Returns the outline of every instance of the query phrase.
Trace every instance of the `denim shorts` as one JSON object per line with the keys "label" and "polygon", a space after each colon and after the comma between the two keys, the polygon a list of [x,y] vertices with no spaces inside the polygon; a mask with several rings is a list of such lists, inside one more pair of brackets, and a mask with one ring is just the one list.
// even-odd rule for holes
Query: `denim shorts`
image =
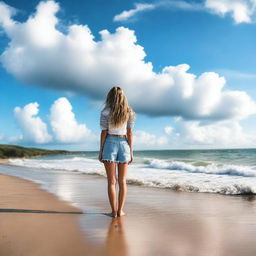
{"label": "denim shorts", "polygon": [[115,136],[108,135],[105,141],[103,148],[102,156],[102,160],[111,161],[109,162],[125,163],[130,161],[131,160],[131,156],[130,147],[126,138]]}

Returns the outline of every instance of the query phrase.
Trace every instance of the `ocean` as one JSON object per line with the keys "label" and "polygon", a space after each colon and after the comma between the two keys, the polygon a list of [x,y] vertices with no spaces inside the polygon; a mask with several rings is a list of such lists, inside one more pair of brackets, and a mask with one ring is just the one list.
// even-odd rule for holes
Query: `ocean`
{"label": "ocean", "polygon": [[[141,186],[156,187],[169,190],[192,192],[213,193],[217,193],[231,195],[256,194],[256,149],[213,149],[209,150],[156,150],[134,151],[134,162],[129,167],[127,178],[127,183]],[[27,167],[11,174],[20,176],[47,185],[51,175],[57,175],[63,173],[70,173],[97,175],[106,177],[104,165],[97,160],[98,152],[84,152],[84,153],[73,155],[64,155],[48,156],[25,159],[17,159],[11,160],[11,164],[16,166]],[[48,180],[44,177],[48,176]]]}

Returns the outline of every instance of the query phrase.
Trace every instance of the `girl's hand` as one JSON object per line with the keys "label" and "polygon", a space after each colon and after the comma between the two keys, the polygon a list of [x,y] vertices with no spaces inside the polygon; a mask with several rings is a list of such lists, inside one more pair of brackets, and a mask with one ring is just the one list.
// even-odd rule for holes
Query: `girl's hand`
{"label": "girl's hand", "polygon": [[102,152],[100,152],[98,158],[99,161],[102,162],[103,162],[102,159]]}
{"label": "girl's hand", "polygon": [[131,153],[131,159],[128,163],[128,165],[132,163],[133,161],[133,153]]}

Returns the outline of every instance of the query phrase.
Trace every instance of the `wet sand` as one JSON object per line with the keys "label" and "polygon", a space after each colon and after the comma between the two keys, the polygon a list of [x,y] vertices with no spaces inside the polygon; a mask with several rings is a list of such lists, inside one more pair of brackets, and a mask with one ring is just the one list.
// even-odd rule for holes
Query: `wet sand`
{"label": "wet sand", "polygon": [[[112,222],[102,217],[99,213],[106,209],[104,202],[108,198],[103,196],[106,188],[106,181],[100,177],[88,176],[87,188],[84,192],[92,195],[87,202],[92,214],[86,214],[79,217],[86,239],[103,248],[108,251],[116,247],[112,245],[119,245],[120,255],[153,255],[194,256],[252,256],[256,255],[256,245],[255,241],[256,233],[256,201],[254,196],[231,196],[215,194],[176,192],[166,189],[150,188],[133,185],[128,185],[128,192],[125,209],[128,215],[117,219]],[[98,210],[93,212],[93,208]]]}
{"label": "wet sand", "polygon": [[[42,214],[30,212],[11,212],[4,209],[21,209],[47,211],[72,211],[79,212],[80,210],[69,205],[64,201],[60,201],[53,195],[39,188],[36,184],[21,179],[0,175],[0,255],[92,255],[149,256],[153,255],[196,256],[256,256],[256,203],[255,196],[228,196],[216,194],[176,192],[169,190],[132,185],[128,185],[128,192],[125,207],[126,216],[114,219],[105,215],[109,208],[106,190],[106,179],[99,176],[65,172],[55,174],[58,177],[54,183],[58,197],[75,202],[82,210],[83,214],[61,214],[46,213]],[[7,171],[17,167],[6,167]]]}

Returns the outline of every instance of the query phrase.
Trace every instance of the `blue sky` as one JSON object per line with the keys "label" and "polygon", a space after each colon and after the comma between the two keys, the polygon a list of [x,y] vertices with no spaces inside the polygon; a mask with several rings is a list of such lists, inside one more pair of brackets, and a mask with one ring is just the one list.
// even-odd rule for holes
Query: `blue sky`
{"label": "blue sky", "polygon": [[[131,105],[137,112],[136,124],[134,128],[135,134],[135,145],[136,149],[157,148],[203,148],[236,147],[254,147],[256,140],[254,129],[256,122],[254,107],[256,96],[256,60],[255,56],[256,52],[256,24],[253,19],[256,14],[250,13],[249,17],[234,17],[235,10],[232,6],[232,1],[225,1],[227,9],[221,13],[218,5],[220,1],[170,1],[123,1],[119,0],[99,1],[78,1],[58,1],[59,9],[56,15],[58,19],[57,30],[66,35],[69,26],[73,24],[87,25],[96,42],[102,41],[99,32],[106,29],[113,35],[118,27],[124,27],[134,31],[137,40],[136,44],[142,46],[146,55],[143,59],[144,63],[152,62],[152,71],[156,74],[161,73],[164,67],[187,64],[191,67],[187,72],[199,77],[203,72],[213,72],[225,77],[226,82],[222,90],[238,91],[243,93],[236,96],[240,99],[245,92],[250,99],[250,105],[247,98],[241,99],[241,106],[248,106],[240,113],[233,114],[227,113],[223,119],[214,118],[222,112],[204,115],[193,110],[190,114],[189,107],[183,111],[181,106],[175,113],[171,110],[163,111],[164,106],[155,114],[149,100],[144,105],[138,103],[138,98],[131,94],[136,94],[136,90],[128,93],[128,99],[131,99]],[[86,150],[98,150],[99,120],[100,106],[104,99],[104,93],[108,88],[96,91],[98,85],[95,81],[93,94],[87,87],[78,90],[70,81],[68,89],[52,83],[53,79],[49,79],[49,85],[45,86],[45,82],[23,75],[24,69],[18,74],[5,58],[2,62],[0,70],[0,114],[1,120],[0,125],[1,143],[9,143],[50,148],[60,148]],[[54,131],[51,121],[50,109],[54,102],[63,97],[67,100],[64,104],[71,104],[75,122],[74,127],[74,134],[79,125],[83,125],[81,138],[71,136],[68,140],[58,138],[60,130]],[[14,107],[23,108],[30,103],[39,103],[37,116],[41,121],[39,127],[43,122],[47,127],[47,132],[52,139],[41,141],[37,139],[38,134],[31,134],[26,125],[26,117],[22,116],[21,112],[14,114]],[[21,23],[26,22],[29,16],[33,14],[40,1],[22,1],[4,1],[5,8],[14,7],[16,12],[12,19]],[[150,10],[138,11],[135,15],[119,21],[113,21],[114,17],[122,12],[136,9],[136,3],[153,6]],[[5,25],[1,24],[0,50],[3,54],[14,39],[7,35]],[[224,113],[227,108],[242,109],[239,105],[234,105],[232,97],[232,105],[221,103]],[[158,105],[164,104],[169,108],[168,97],[161,96],[165,99],[152,103]],[[177,88],[184,83],[183,77],[177,79],[175,84]],[[21,34],[18,39],[26,45],[26,36]],[[192,7],[191,9],[180,7],[179,3],[185,3]],[[149,86],[149,93],[156,87],[157,83]],[[122,79],[112,78],[122,86]],[[42,61],[42,56],[38,54],[36,61]],[[189,104],[181,99],[177,104]],[[249,9],[250,2],[242,1]],[[234,142],[233,136],[242,138]],[[60,77],[65,70],[55,75]],[[211,9],[208,4],[215,4]],[[184,93],[189,88],[183,87]],[[198,130],[200,135],[194,136]],[[89,78],[94,82],[93,75]],[[118,58],[122,58],[123,51]],[[145,98],[149,97],[145,91]],[[203,98],[205,95],[196,95]],[[124,89],[128,88],[128,82]]]}

